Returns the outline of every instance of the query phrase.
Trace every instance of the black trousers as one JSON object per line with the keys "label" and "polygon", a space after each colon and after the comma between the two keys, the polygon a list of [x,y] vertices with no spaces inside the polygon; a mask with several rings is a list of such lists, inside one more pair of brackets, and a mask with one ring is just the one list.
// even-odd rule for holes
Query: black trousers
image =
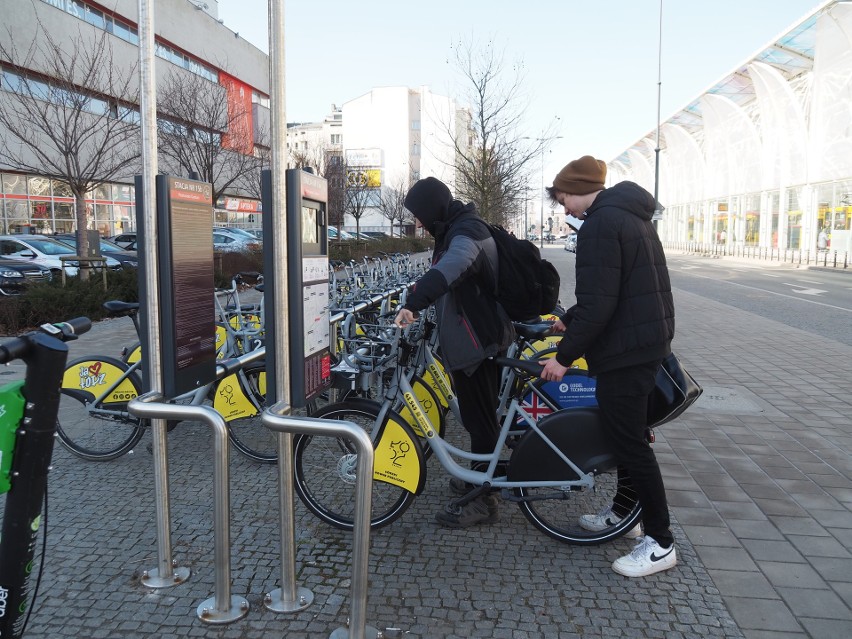
{"label": "black trousers", "polygon": [[645,438],[647,404],[648,396],[653,388],[660,360],[597,374],[596,382],[596,397],[601,413],[604,431],[618,464],[619,487],[613,508],[616,515],[623,516],[632,505],[634,499],[638,499],[642,507],[645,534],[651,536],[663,547],[669,547],[673,542],[665,489],[657,460],[651,447]]}
{"label": "black trousers", "polygon": [[499,427],[496,414],[501,368],[492,360],[485,359],[470,377],[461,371],[452,371],[451,374],[464,427],[469,433],[471,441],[471,452],[479,454],[489,454],[495,449],[499,432]]}

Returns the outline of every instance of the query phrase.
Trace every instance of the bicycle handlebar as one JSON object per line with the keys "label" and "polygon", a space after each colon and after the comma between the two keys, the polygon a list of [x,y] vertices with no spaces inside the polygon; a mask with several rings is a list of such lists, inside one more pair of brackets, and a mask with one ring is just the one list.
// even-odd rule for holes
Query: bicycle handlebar
{"label": "bicycle handlebar", "polygon": [[26,356],[32,346],[32,336],[41,333],[48,335],[64,342],[75,339],[80,335],[91,329],[91,319],[84,317],[80,317],[54,324],[43,324],[39,329],[9,340],[0,345],[0,365]]}
{"label": "bicycle handlebar", "polygon": [[505,357],[497,356],[491,359],[500,366],[514,368],[535,377],[539,377],[545,362],[541,360],[525,360]]}

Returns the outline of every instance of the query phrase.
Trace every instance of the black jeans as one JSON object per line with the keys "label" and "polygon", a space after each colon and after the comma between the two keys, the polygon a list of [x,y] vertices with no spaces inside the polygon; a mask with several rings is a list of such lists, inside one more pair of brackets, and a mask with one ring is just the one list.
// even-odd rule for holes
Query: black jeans
{"label": "black jeans", "polygon": [[596,383],[596,397],[601,413],[604,432],[618,464],[619,489],[614,505],[615,514],[623,516],[632,505],[632,501],[637,498],[642,506],[642,517],[645,534],[651,536],[663,547],[667,547],[673,543],[664,484],[654,452],[645,438],[647,403],[648,396],[654,386],[656,373],[661,362],[656,361],[597,374]]}
{"label": "black jeans", "polygon": [[493,360],[485,359],[470,377],[460,371],[452,371],[451,373],[464,428],[468,431],[471,441],[471,452],[479,454],[487,454],[494,451],[499,433],[499,427],[496,414],[501,369]]}

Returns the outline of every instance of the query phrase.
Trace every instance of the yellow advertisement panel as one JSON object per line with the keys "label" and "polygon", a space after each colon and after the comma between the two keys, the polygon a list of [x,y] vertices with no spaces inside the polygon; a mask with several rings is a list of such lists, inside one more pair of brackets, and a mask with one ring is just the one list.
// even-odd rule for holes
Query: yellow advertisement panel
{"label": "yellow advertisement panel", "polygon": [[[98,397],[119,380],[126,370],[122,367],[104,360],[93,359],[76,362],[65,371],[62,382],[62,389],[85,391],[91,394],[93,399]],[[106,396],[102,400],[104,404],[115,403],[125,403],[137,397],[137,392],[132,382],[125,378],[121,383]]]}
{"label": "yellow advertisement panel", "polygon": [[419,493],[425,484],[426,471],[421,448],[413,438],[410,430],[403,427],[394,418],[390,418],[383,427],[375,448],[374,457],[374,480],[384,482],[398,486],[415,494]]}
{"label": "yellow advertisement panel", "polygon": [[[228,422],[244,417],[249,417],[258,414],[258,409],[246,394],[234,373],[223,379],[216,388],[213,405],[214,409]],[[250,427],[257,428],[257,424]]]}

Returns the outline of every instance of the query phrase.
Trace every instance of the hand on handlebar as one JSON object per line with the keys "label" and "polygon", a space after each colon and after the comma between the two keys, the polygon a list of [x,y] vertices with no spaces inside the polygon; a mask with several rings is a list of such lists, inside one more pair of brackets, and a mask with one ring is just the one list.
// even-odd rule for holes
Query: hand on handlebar
{"label": "hand on handlebar", "polygon": [[551,327],[551,332],[556,333],[562,333],[566,330],[566,326],[561,319],[556,319],[553,323]]}
{"label": "hand on handlebar", "polygon": [[416,313],[406,308],[401,308],[394,319],[394,324],[398,327],[404,328],[414,322],[419,317],[419,313]]}
{"label": "hand on handlebar", "polygon": [[546,359],[540,361],[544,364],[539,378],[549,381],[557,381],[561,380],[569,368],[561,365],[554,357]]}

